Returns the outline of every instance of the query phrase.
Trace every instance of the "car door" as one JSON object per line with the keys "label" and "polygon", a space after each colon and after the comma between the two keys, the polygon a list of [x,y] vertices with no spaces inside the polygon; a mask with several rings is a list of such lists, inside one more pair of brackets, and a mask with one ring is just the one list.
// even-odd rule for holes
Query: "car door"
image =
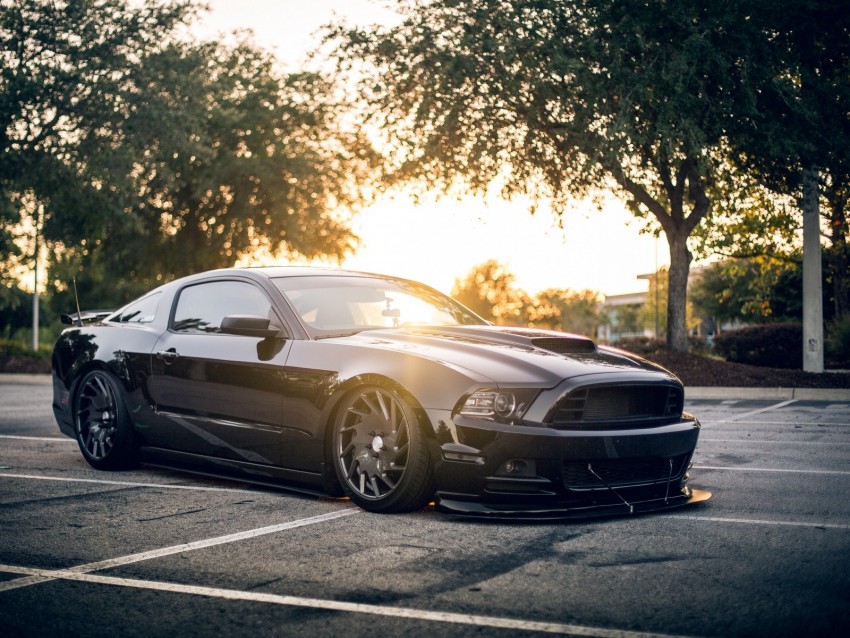
{"label": "car door", "polygon": [[284,365],[292,343],[287,338],[265,338],[222,333],[221,326],[223,318],[231,315],[260,315],[270,317],[272,325],[284,326],[270,298],[260,286],[249,280],[231,278],[205,281],[186,286],[177,295],[168,329],[159,339],[153,351],[150,393],[158,413],[166,418],[168,426],[155,437],[159,445],[168,449],[259,465],[276,465],[280,463],[281,433],[283,426],[283,399],[286,381]]}

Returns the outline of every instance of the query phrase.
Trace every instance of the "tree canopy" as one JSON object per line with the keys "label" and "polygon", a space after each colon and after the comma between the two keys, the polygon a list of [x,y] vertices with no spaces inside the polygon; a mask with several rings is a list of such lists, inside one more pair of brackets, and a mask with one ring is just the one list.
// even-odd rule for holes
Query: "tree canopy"
{"label": "tree canopy", "polygon": [[691,254],[686,240],[709,214],[721,188],[730,186],[726,126],[731,117],[747,117],[753,106],[749,97],[746,12],[727,2],[583,0],[568,3],[555,0],[432,0],[413,4],[400,3],[405,21],[389,29],[350,29],[342,25],[330,34],[340,41],[340,68],[371,72],[359,88],[368,101],[371,119],[386,131],[393,161],[385,178],[449,190],[456,186],[482,192],[496,182],[506,196],[528,192],[561,206],[570,198],[600,189],[617,190],[636,214],[661,227],[670,246],[668,348],[686,349],[685,299]]}
{"label": "tree canopy", "polygon": [[[753,110],[748,118],[737,118],[729,121],[729,139],[735,150],[734,162],[770,189],[800,199],[804,174],[808,171],[820,180],[823,222],[829,246],[825,256],[829,267],[834,311],[839,315],[850,315],[850,265],[848,207],[850,192],[850,11],[842,0],[751,0],[748,19],[753,35],[748,45],[752,91]],[[718,235],[737,238],[734,243],[726,239],[725,246],[738,250],[732,253],[745,256],[787,254],[793,250],[779,250],[769,242],[779,237],[788,237],[801,227],[800,216],[786,205],[775,208],[768,204],[754,211],[751,224],[756,232],[740,233],[742,225],[738,219],[724,225]],[[758,243],[766,237],[769,243]]]}
{"label": "tree canopy", "polygon": [[594,337],[601,320],[599,294],[588,290],[576,291],[565,289],[547,289],[532,295],[516,286],[515,276],[502,264],[495,260],[489,260],[472,268],[466,276],[456,280],[452,292],[452,296],[484,318],[497,324],[506,325],[532,326],[555,329]]}
{"label": "tree canopy", "polygon": [[193,41],[181,36],[180,27],[192,23],[201,7],[192,0],[130,2],[126,0],[0,0],[0,39],[3,62],[0,79],[0,256],[7,267],[32,256],[16,254],[21,243],[12,241],[15,233],[32,235],[34,226],[50,248],[51,284],[84,267],[92,274],[108,275],[111,298],[123,286],[131,290],[195,270],[231,265],[239,258],[259,248],[307,256],[344,255],[357,241],[340,211],[352,210],[363,200],[376,154],[365,137],[342,126],[344,105],[335,97],[331,85],[316,73],[281,73],[273,56],[242,36],[235,44]]}
{"label": "tree canopy", "polygon": [[483,318],[498,324],[521,325],[526,322],[527,308],[531,303],[529,295],[516,287],[514,274],[496,260],[490,260],[472,268],[466,276],[456,280],[452,290],[453,297]]}

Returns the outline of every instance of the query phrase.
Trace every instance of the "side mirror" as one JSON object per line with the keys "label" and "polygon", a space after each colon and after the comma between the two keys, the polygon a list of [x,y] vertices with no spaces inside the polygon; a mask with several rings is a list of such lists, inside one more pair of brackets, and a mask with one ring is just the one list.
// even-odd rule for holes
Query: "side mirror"
{"label": "side mirror", "polygon": [[258,315],[230,315],[223,318],[220,329],[222,333],[229,334],[262,338],[284,338],[283,331],[279,328],[271,325],[270,317]]}

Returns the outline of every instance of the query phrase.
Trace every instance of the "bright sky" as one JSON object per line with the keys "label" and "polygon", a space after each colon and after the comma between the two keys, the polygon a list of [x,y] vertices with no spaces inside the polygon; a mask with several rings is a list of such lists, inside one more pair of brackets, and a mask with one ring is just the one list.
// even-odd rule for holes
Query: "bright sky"
{"label": "bright sky", "polygon": [[[362,240],[360,249],[343,263],[344,267],[401,276],[424,282],[449,293],[455,279],[466,275],[473,266],[494,258],[515,274],[518,286],[532,293],[548,288],[590,289],[608,295],[646,290],[647,284],[636,277],[669,262],[666,241],[639,234],[640,223],[615,201],[599,213],[590,203],[565,213],[562,230],[551,212],[542,211],[531,217],[526,203],[467,198],[459,202],[450,197],[417,205],[402,195],[380,201],[360,214],[353,227]],[[205,0],[211,10],[194,31],[203,37],[250,28],[259,44],[275,52],[286,70],[299,69],[307,53],[316,43],[315,31],[322,25],[340,16],[355,24],[391,23],[393,15],[376,0]]]}

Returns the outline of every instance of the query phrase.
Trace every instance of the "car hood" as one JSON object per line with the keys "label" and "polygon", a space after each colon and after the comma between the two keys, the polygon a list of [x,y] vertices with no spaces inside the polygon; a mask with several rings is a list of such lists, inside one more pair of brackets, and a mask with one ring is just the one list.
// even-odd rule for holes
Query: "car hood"
{"label": "car hood", "polygon": [[492,326],[452,326],[448,327],[419,327],[369,330],[344,339],[347,343],[358,342],[364,346],[402,352],[408,355],[419,356],[463,368],[501,384],[511,384],[520,386],[551,387],[565,379],[577,376],[623,372],[650,371],[673,377],[666,370],[636,356],[613,348],[597,347],[593,341],[585,337],[560,332],[534,329]]}

